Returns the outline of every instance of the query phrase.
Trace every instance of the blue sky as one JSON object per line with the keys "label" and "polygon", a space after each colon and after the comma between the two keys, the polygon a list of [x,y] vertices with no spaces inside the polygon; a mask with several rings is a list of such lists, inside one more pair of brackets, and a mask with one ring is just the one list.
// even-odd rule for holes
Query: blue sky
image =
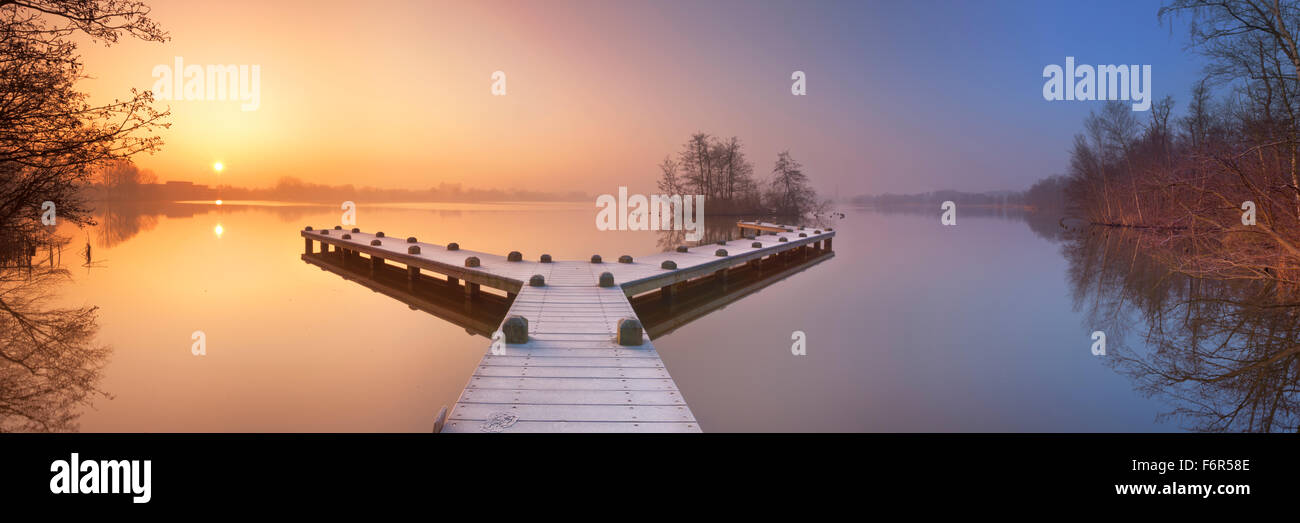
{"label": "blue sky", "polygon": [[[854,43],[828,54],[818,65],[857,89],[837,89],[834,94],[866,123],[885,123],[906,140],[893,142],[900,157],[855,184],[851,179],[840,183],[855,186],[855,192],[907,192],[946,188],[965,190],[1021,189],[1044,176],[1065,171],[1070,144],[1089,111],[1097,109],[1102,102],[1044,101],[1042,70],[1047,64],[1063,64],[1066,56],[1073,56],[1078,64],[1151,64],[1153,100],[1172,94],[1179,114],[1190,87],[1202,74],[1204,59],[1185,47],[1188,41],[1185,20],[1175,19],[1161,23],[1157,16],[1160,2],[1129,0],[1073,3],[1050,1],[951,2],[929,1],[820,4],[835,21],[824,38]],[[864,65],[861,78],[852,78],[844,64]],[[877,33],[856,38],[847,35],[864,26]],[[852,101],[854,91],[861,92],[862,101]],[[1138,113],[1143,121],[1150,113]]]}

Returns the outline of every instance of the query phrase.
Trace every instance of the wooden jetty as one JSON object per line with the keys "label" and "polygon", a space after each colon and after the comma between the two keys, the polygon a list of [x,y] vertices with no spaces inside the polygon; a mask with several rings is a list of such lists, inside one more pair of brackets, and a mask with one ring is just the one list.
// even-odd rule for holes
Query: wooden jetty
{"label": "wooden jetty", "polygon": [[[708,244],[679,246],[675,250],[636,258],[626,256],[576,261],[551,260],[548,254],[528,261],[517,251],[504,256],[459,249],[458,244],[438,245],[354,229],[301,230],[305,243],[304,260],[337,258],[339,266],[366,266],[371,277],[394,273],[394,263],[405,267],[407,294],[418,298],[420,288],[432,285],[461,289],[467,298],[481,297],[483,286],[500,291],[510,306],[497,332],[505,337],[486,353],[448,416],[434,423],[440,432],[700,432],[700,427],[649,339],[629,300],[654,297],[671,302],[674,294],[705,280],[726,285],[731,270],[762,271],[776,261],[807,259],[831,252],[834,230],[756,222],[737,222],[741,238]],[[391,280],[388,289],[373,288],[393,294]]]}

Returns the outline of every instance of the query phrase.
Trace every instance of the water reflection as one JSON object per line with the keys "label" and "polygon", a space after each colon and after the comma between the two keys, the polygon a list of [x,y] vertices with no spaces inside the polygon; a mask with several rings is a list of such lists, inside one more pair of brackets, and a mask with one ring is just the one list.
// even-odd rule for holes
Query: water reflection
{"label": "water reflection", "polygon": [[[995,218],[1010,221],[1023,221],[1035,235],[1043,239],[1053,242],[1064,241],[1071,225],[1054,213],[1038,213],[1015,208],[968,206],[960,206],[957,218],[966,217]],[[894,214],[923,215],[932,215],[937,222],[941,213],[938,207],[930,208],[915,205],[873,206],[872,211],[887,215]]]}
{"label": "water reflection", "polygon": [[109,396],[98,388],[103,369],[112,349],[94,342],[97,329],[97,307],[62,308],[50,305],[56,289],[69,280],[67,270],[42,268],[37,270],[17,269],[0,269],[0,432],[64,432],[77,430],[81,409],[97,397]]}
{"label": "water reflection", "polygon": [[826,251],[806,258],[773,259],[765,265],[762,272],[746,267],[730,271],[726,281],[720,281],[711,275],[691,282],[686,287],[675,292],[671,300],[665,300],[657,293],[648,293],[632,299],[632,305],[651,339],[657,339],[728,305],[833,257],[833,251]]}
{"label": "water reflection", "polygon": [[1071,235],[1063,246],[1075,306],[1085,312],[1086,330],[1104,330],[1107,335],[1107,363],[1131,377],[1142,392],[1165,400],[1172,407],[1161,416],[1200,431],[1296,431],[1300,423],[1300,401],[1297,376],[1300,371],[1300,312],[1284,291],[1269,284],[1252,281],[1219,281],[1194,278],[1179,274],[1152,257],[1134,232],[1092,228]]}
{"label": "water reflection", "polygon": [[[319,213],[321,206],[307,205],[262,205],[258,202],[248,202],[244,206],[237,202],[224,202],[220,205],[213,202],[160,202],[115,201],[111,202],[100,202],[95,211],[95,219],[98,224],[95,244],[102,248],[112,248],[142,233],[153,230],[158,224],[160,218],[183,219],[215,213],[222,215],[253,212],[274,214],[281,222],[297,222],[305,216]],[[224,233],[224,229],[213,229],[218,238]]]}
{"label": "water reflection", "polygon": [[509,300],[486,289],[472,299],[467,299],[459,286],[450,284],[444,279],[423,271],[419,280],[410,283],[406,270],[394,265],[386,264],[372,276],[368,257],[364,259],[357,256],[343,256],[340,250],[326,253],[302,254],[303,261],[371,289],[406,304],[413,310],[421,310],[465,329],[467,333],[489,338],[504,318],[509,308]]}

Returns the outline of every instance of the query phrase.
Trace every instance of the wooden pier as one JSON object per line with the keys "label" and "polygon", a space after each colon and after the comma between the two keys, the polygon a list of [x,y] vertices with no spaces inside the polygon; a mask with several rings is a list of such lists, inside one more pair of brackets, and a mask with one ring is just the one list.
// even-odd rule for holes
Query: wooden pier
{"label": "wooden pier", "polygon": [[726,286],[729,272],[741,270],[761,272],[775,261],[810,259],[830,252],[834,230],[739,221],[740,239],[690,246],[637,258],[625,256],[576,261],[550,260],[549,256],[526,260],[515,251],[506,256],[463,250],[457,244],[438,245],[352,229],[304,230],[305,259],[324,267],[337,257],[338,266],[368,267],[371,277],[395,272],[394,262],[405,267],[407,291],[367,284],[427,310],[437,305],[425,304],[419,289],[432,285],[461,290],[467,298],[481,297],[483,287],[500,290],[509,308],[497,332],[505,337],[485,354],[449,415],[434,424],[442,432],[697,432],[701,429],[649,339],[629,300],[656,298],[671,303],[674,294],[705,280]]}

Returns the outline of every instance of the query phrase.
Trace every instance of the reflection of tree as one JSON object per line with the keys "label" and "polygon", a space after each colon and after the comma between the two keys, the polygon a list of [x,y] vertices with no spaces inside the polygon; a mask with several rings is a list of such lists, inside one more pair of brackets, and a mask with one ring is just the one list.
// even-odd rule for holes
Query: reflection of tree
{"label": "reflection of tree", "polygon": [[[1300,310],[1273,283],[1254,280],[1212,280],[1185,275],[1158,261],[1158,249],[1140,240],[1140,233],[1092,228],[1070,236],[1063,249],[1069,264],[1069,277],[1076,306],[1086,307],[1090,329],[1103,330],[1107,335],[1107,360],[1135,380],[1140,391],[1169,400],[1173,409],[1162,417],[1190,422],[1193,429],[1204,431],[1294,431],[1300,428],[1300,388]],[[1142,344],[1124,344],[1124,325],[1140,325]]]}
{"label": "reflection of tree", "polygon": [[218,211],[226,215],[247,212],[272,213],[283,222],[297,222],[306,216],[319,213],[322,206],[286,205],[251,205],[229,204],[219,207],[204,203],[152,202],[99,202],[96,212],[97,221],[100,225],[97,243],[100,247],[109,248],[125,242],[142,232],[155,228],[161,215],[170,218],[186,218]]}
{"label": "reflection of tree", "polygon": [[158,215],[147,213],[138,205],[108,205],[101,209],[102,216],[99,222],[99,232],[97,240],[98,247],[110,248],[126,241],[144,231],[152,230],[158,223]]}
{"label": "reflection of tree", "polygon": [[0,432],[23,431],[61,432],[77,430],[80,407],[90,404],[94,396],[108,396],[98,389],[102,369],[112,350],[94,343],[97,328],[95,307],[59,308],[49,305],[52,288],[67,276],[67,271],[51,270],[36,272],[0,270]]}

